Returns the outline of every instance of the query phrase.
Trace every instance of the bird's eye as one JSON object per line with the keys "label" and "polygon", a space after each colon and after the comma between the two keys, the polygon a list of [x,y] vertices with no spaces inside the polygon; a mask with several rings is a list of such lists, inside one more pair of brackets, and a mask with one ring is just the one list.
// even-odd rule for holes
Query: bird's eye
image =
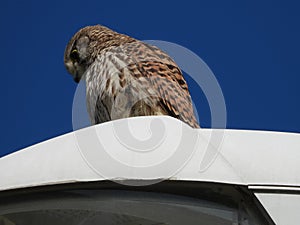
{"label": "bird's eye", "polygon": [[71,60],[74,61],[78,62],[80,58],[79,55],[79,53],[77,49],[75,49],[71,51],[70,56]]}

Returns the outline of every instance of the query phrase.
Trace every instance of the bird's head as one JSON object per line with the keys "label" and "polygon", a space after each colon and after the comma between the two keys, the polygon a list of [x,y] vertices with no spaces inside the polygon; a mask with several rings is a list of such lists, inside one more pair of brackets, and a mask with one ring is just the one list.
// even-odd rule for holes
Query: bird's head
{"label": "bird's head", "polygon": [[120,46],[121,44],[128,43],[135,41],[136,40],[126,35],[121,34],[117,33],[106,27],[99,25],[93,26],[88,26],[81,29],[73,36],[67,45],[65,50],[64,57],[64,63],[67,70],[73,77],[74,81],[78,83],[87,69],[95,60],[101,53],[105,49],[109,47],[116,46]]}

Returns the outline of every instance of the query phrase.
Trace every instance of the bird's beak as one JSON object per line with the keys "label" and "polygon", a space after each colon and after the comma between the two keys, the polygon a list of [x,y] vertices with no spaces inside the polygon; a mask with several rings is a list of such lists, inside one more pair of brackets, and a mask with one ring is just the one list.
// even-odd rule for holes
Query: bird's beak
{"label": "bird's beak", "polygon": [[77,75],[73,76],[73,80],[77,83],[79,83],[80,79],[80,77],[76,74]]}
{"label": "bird's beak", "polygon": [[80,79],[80,77],[77,72],[74,64],[72,61],[67,61],[66,63],[65,61],[65,66],[68,72],[73,76],[73,80],[77,83],[79,83]]}

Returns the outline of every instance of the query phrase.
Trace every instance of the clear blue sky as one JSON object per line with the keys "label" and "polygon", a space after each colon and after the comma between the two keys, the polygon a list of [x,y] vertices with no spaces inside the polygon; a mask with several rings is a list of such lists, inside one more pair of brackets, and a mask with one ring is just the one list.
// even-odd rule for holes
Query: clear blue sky
{"label": "clear blue sky", "polygon": [[[72,131],[71,114],[73,97],[76,85],[66,71],[63,64],[63,55],[65,46],[70,37],[82,26],[99,23],[142,40],[152,39],[170,41],[186,47],[198,54],[212,69],[223,91],[227,108],[227,128],[300,132],[300,100],[300,5],[285,1],[260,1],[249,3],[242,1],[221,1],[210,3],[194,3],[190,1],[167,1],[81,1],[75,0],[70,2],[54,1],[2,1],[0,11],[1,36],[0,36],[1,50],[0,54],[1,76],[0,98],[2,106],[0,112],[1,123],[0,148],[0,156],[4,155],[41,141]],[[203,127],[210,127],[210,110],[198,87],[189,81],[192,95],[200,114],[200,121]]]}

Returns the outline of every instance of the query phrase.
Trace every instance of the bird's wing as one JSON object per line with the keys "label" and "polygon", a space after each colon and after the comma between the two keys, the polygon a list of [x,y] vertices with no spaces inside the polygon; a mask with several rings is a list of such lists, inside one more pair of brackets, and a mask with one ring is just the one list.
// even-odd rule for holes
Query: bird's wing
{"label": "bird's wing", "polygon": [[194,128],[199,128],[199,125],[195,117],[195,116],[191,99],[187,84],[178,66],[171,57],[160,49],[154,46],[143,43],[143,42],[138,41],[136,42],[130,43],[129,47],[125,46],[124,51],[132,61],[128,66],[134,76],[135,76],[139,79],[146,76],[153,90],[156,90],[160,98],[161,107],[162,107],[168,112],[166,113],[187,123]]}
{"label": "bird's wing", "polygon": [[[188,89],[186,81],[185,81],[179,68],[171,64],[167,64],[160,62],[149,62],[145,61],[143,62],[137,62],[136,64],[132,64],[128,65],[128,68],[131,72],[134,77],[135,75],[137,79],[141,81],[143,87],[149,90],[154,90],[159,100],[159,105],[165,112],[165,114],[172,116],[181,120],[185,122],[191,126],[195,128],[199,127],[198,123],[195,117],[191,99]],[[146,76],[146,80],[144,79]]]}

